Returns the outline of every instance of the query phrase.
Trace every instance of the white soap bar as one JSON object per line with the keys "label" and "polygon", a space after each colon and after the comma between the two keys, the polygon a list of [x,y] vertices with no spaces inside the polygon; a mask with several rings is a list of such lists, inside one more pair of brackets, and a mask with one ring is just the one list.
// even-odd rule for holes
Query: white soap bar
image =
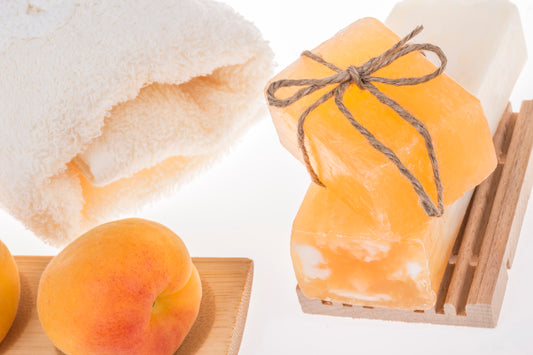
{"label": "white soap bar", "polygon": [[[402,38],[418,25],[423,24],[424,30],[412,41],[417,42],[428,42],[441,46],[448,58],[446,73],[480,100],[489,124],[492,134],[494,134],[500,118],[504,111],[515,83],[525,63],[527,56],[525,41],[518,11],[515,5],[506,0],[405,0],[396,5],[384,23]],[[429,56],[430,60],[435,59]]]}

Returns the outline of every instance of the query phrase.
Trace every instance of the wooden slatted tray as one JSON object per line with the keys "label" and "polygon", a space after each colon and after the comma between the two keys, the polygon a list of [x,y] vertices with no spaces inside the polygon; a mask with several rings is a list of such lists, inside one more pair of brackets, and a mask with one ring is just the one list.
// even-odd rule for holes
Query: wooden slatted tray
{"label": "wooden slatted tray", "polygon": [[[176,354],[183,355],[197,354],[212,355],[236,355],[239,349],[245,325],[251,291],[253,276],[253,263],[251,259],[237,258],[192,258],[202,280],[203,296],[199,315],[192,329]],[[18,313],[12,328],[4,340],[0,344],[0,354],[19,355],[55,355],[62,354],[51,342],[44,332],[39,321],[36,309],[36,294],[41,273],[52,257],[38,256],[15,256],[18,265],[21,279],[21,300]]]}
{"label": "wooden slatted tray", "polygon": [[494,139],[499,161],[498,167],[492,175],[476,188],[460,233],[448,262],[435,307],[431,309],[414,311],[352,305],[307,298],[298,287],[297,292],[302,309],[306,313],[358,318],[362,318],[484,327],[496,327],[508,278],[507,269],[511,268],[533,181],[533,168],[531,151],[533,142],[533,101],[523,101],[520,113],[513,113],[509,105],[498,127]]}

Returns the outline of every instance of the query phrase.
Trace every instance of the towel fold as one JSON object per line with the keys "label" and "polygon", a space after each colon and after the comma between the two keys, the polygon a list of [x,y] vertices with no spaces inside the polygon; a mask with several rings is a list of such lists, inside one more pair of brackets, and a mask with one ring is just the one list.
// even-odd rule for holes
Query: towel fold
{"label": "towel fold", "polygon": [[225,5],[207,0],[54,1],[32,0],[27,6],[9,6],[0,16],[0,110],[0,204],[50,244],[61,245],[96,225],[134,209],[183,183],[214,162],[263,112],[262,87],[271,74],[272,53],[256,28]]}

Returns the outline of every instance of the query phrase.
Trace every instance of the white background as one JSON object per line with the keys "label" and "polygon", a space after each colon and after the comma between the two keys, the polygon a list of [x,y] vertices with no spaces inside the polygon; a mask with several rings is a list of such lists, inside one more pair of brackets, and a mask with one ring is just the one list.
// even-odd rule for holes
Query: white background
{"label": "white background", "polygon": [[[533,288],[532,284],[533,260],[533,203],[529,204],[497,329],[487,329],[336,318],[303,314],[295,294],[295,282],[289,252],[291,224],[309,183],[305,168],[280,146],[269,116],[265,118],[236,143],[232,152],[209,171],[167,198],[144,208],[137,216],[155,220],[171,228],[183,238],[193,256],[236,256],[252,258],[256,264],[253,291],[241,354],[533,354]],[[302,50],[312,48],[358,18],[372,16],[384,21],[395,1],[330,0],[326,1],[284,0],[257,1],[243,0],[224,0],[257,25],[274,50],[279,71],[298,57]],[[0,210],[0,237],[14,254],[53,255],[58,251],[44,244],[17,221]],[[520,11],[529,49],[530,60],[514,90],[511,100],[516,111],[523,99],[533,99],[533,0],[516,1]]]}

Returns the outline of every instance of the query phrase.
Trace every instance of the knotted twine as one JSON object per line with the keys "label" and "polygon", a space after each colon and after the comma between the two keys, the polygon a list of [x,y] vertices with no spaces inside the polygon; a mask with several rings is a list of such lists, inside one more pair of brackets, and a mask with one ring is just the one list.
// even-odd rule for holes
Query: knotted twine
{"label": "knotted twine", "polygon": [[[282,79],[271,83],[267,89],[266,95],[269,104],[276,107],[286,107],[306,96],[329,85],[337,85],[304,110],[299,118],[297,130],[298,138],[298,146],[302,153],[305,165],[314,183],[324,187],[317,174],[311,165],[309,155],[305,143],[304,123],[309,114],[323,103],[333,97],[336,105],[355,129],[363,135],[371,146],[382,153],[397,166],[401,174],[409,180],[420,200],[427,215],[431,217],[437,217],[443,215],[443,189],[438,164],[432,139],[426,126],[396,102],[380,91],[373,83],[379,83],[398,86],[417,85],[428,81],[438,76],[444,71],[447,61],[445,54],[438,46],[429,43],[417,44],[406,44],[410,40],[423,30],[423,26],[418,26],[406,36],[379,56],[370,59],[366,62],[358,66],[350,65],[344,70],[307,50],[301,54],[333,70],[337,73],[327,77],[316,79]],[[362,90],[366,90],[382,103],[392,109],[402,118],[414,127],[423,138],[432,167],[434,181],[437,191],[438,202],[436,206],[420,182],[391,149],[381,142],[355,119],[343,102],[344,93],[352,83]],[[394,78],[388,78],[372,76],[373,73],[389,65],[396,60],[414,51],[427,51],[435,53],[439,59],[440,65],[434,72],[420,77]],[[281,87],[303,87],[290,97],[283,99],[276,98],[275,94]]]}

